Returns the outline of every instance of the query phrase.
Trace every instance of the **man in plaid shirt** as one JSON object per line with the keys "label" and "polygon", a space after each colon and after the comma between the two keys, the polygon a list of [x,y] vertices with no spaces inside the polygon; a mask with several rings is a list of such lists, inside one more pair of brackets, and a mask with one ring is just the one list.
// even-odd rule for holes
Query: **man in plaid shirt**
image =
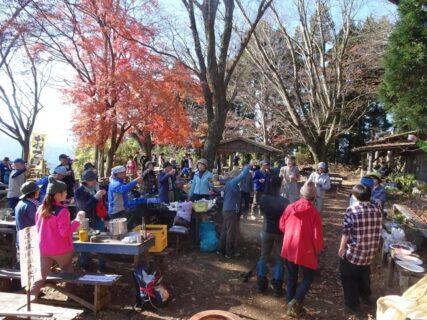
{"label": "man in plaid shirt", "polygon": [[339,250],[341,279],[344,293],[345,304],[348,309],[353,312],[360,312],[360,307],[359,297],[366,303],[370,303],[370,265],[377,251],[379,244],[382,225],[382,214],[380,208],[375,204],[370,203],[371,189],[365,185],[357,184],[352,188],[352,193],[358,201],[348,208],[344,216],[343,229],[343,233]]}

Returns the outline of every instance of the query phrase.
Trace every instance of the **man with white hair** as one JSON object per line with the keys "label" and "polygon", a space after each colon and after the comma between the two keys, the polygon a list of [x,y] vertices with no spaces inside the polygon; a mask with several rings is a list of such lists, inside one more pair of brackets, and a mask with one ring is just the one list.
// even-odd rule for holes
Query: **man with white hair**
{"label": "man with white hair", "polygon": [[307,181],[311,181],[315,184],[316,188],[316,198],[315,202],[316,208],[321,214],[322,210],[324,201],[324,197],[325,191],[330,190],[331,186],[330,178],[327,172],[327,166],[325,162],[320,162],[318,165],[318,170],[312,173]]}
{"label": "man with white hair", "polygon": [[140,185],[143,181],[143,178],[140,176],[127,184],[123,181],[126,177],[126,168],[123,166],[117,166],[112,169],[110,178],[110,182],[108,192],[108,213],[111,218],[116,218],[121,217],[126,215],[126,210],[129,209],[128,200],[128,193],[139,183]]}
{"label": "man with white hair", "polygon": [[[287,284],[287,308],[286,313],[288,317],[298,318],[301,314],[302,309],[301,305],[313,281],[315,272],[318,267],[318,255],[323,247],[323,234],[321,218],[313,203],[316,196],[316,185],[311,181],[307,181],[300,190],[301,199],[287,206],[279,222],[279,228],[284,234],[281,256],[285,259],[285,263],[288,271]],[[302,281],[298,282],[298,277],[300,268],[302,271],[303,277]]]}

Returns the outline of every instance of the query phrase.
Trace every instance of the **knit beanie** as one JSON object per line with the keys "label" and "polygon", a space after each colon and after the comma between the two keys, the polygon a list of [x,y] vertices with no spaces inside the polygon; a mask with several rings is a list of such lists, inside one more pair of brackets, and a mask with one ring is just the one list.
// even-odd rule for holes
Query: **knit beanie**
{"label": "knit beanie", "polygon": [[311,181],[307,181],[302,187],[300,191],[301,196],[306,199],[311,201],[315,199],[316,193],[316,189],[315,184]]}
{"label": "knit beanie", "polygon": [[60,193],[67,190],[67,186],[64,182],[56,180],[53,176],[50,176],[48,179],[47,194],[53,195],[57,193]]}

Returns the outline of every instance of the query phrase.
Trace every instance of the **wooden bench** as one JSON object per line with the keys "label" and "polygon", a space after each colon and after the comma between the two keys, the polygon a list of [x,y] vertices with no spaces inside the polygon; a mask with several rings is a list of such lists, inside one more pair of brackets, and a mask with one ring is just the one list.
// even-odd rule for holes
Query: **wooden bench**
{"label": "wooden bench", "polygon": [[[88,274],[66,273],[51,273],[47,278],[45,285],[65,295],[79,304],[93,311],[96,315],[98,311],[107,306],[111,303],[111,288],[121,277],[121,275],[99,274]],[[94,296],[93,303],[89,302],[74,294],[69,292],[65,289],[56,285],[56,283],[68,283],[80,285],[89,285],[94,286]],[[0,269],[0,281],[4,282],[5,281],[15,279],[20,279],[20,271],[15,269]]]}
{"label": "wooden bench", "polygon": [[336,188],[337,193],[342,185],[343,181],[343,177],[340,175],[336,173],[329,173],[330,180],[331,182],[331,186],[335,186]]}

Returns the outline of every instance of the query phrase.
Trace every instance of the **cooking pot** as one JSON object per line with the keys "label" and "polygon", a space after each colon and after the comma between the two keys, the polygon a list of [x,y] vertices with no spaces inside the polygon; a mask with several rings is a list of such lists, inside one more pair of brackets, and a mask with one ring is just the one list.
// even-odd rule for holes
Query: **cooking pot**
{"label": "cooking pot", "polygon": [[109,227],[110,235],[114,236],[118,236],[127,234],[127,219],[125,218],[117,218],[109,221]]}

